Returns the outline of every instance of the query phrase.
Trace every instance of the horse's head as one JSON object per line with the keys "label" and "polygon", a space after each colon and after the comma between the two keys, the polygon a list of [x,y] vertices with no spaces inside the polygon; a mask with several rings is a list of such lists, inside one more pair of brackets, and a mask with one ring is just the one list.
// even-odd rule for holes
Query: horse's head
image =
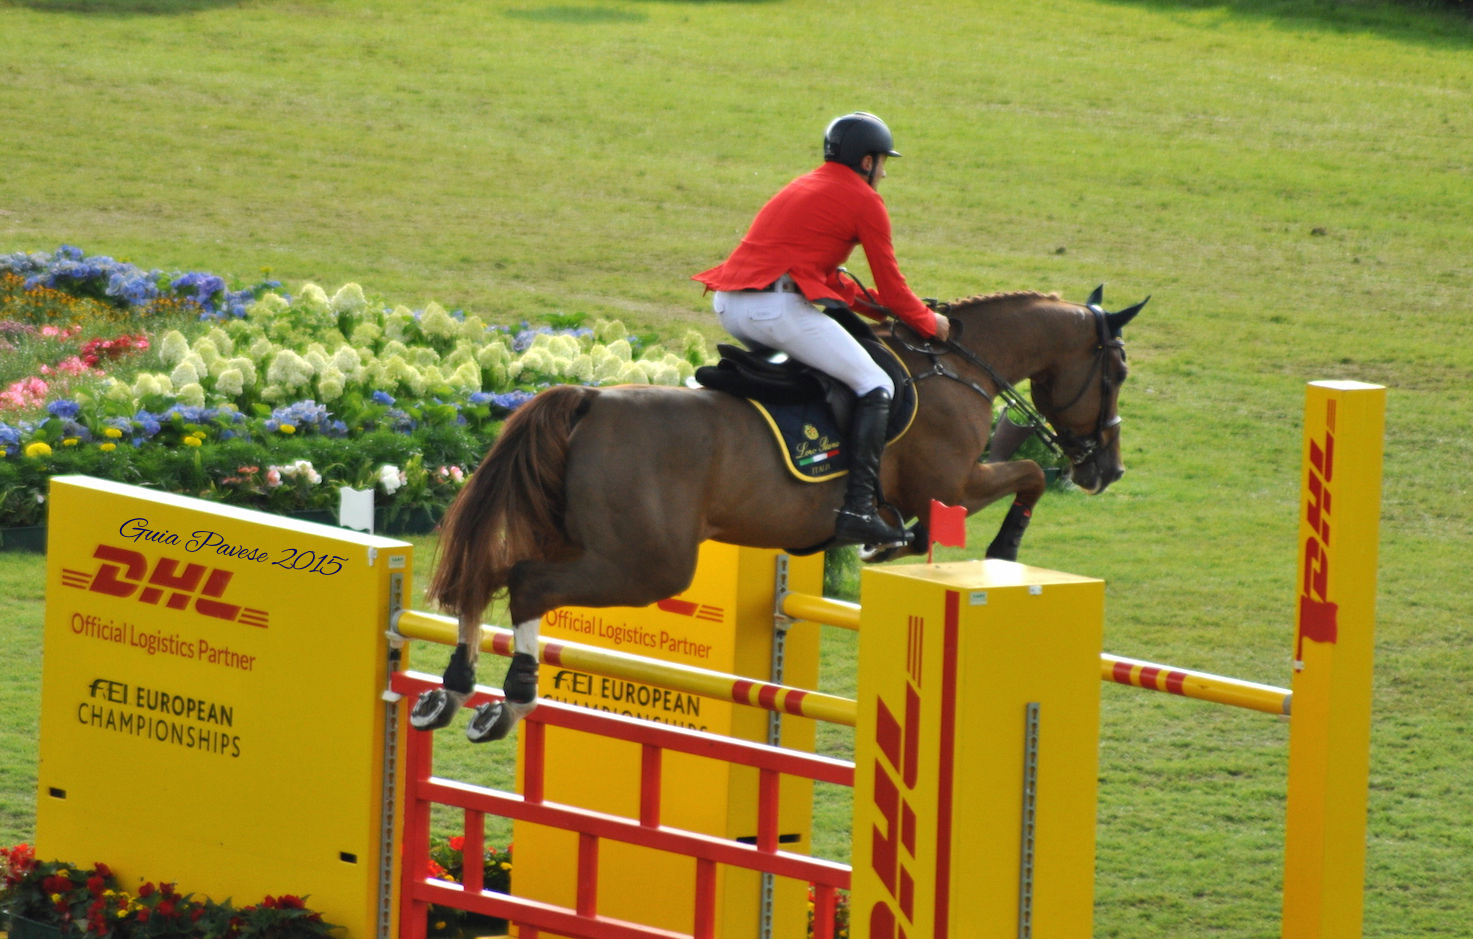
{"label": "horse's head", "polygon": [[1072,343],[1044,371],[1031,377],[1031,393],[1035,406],[1048,419],[1070,464],[1072,483],[1090,494],[1099,493],[1121,477],[1125,470],[1120,453],[1120,417],[1117,410],[1118,393],[1128,373],[1122,331],[1150,298],[1119,312],[1105,312],[1100,306],[1103,288],[1096,288],[1082,309],[1091,326],[1088,332],[1081,331],[1079,341]]}

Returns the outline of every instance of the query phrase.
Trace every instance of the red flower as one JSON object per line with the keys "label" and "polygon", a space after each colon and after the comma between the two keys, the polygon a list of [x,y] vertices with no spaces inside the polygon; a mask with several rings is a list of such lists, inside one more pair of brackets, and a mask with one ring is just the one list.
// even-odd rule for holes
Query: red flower
{"label": "red flower", "polygon": [[282,895],[277,901],[280,908],[285,909],[304,909],[305,905],[302,899],[294,895]]}
{"label": "red flower", "polygon": [[170,900],[164,900],[157,906],[156,911],[158,914],[167,918],[175,915],[176,911],[175,904]]}
{"label": "red flower", "polygon": [[463,836],[454,836],[449,839],[448,844],[449,848],[454,851],[460,852],[464,850],[464,840]]}
{"label": "red flower", "polygon": [[97,862],[94,866],[96,874],[101,877],[106,878],[112,875],[111,869],[105,864],[101,862]]}
{"label": "red flower", "polygon": [[150,916],[150,912],[148,908],[140,908],[137,912],[136,920],[141,923],[149,921]]}
{"label": "red flower", "polygon": [[92,896],[97,897],[103,893],[105,885],[104,877],[96,874],[87,880],[87,887]]}
{"label": "red flower", "polygon": [[140,887],[137,894],[139,898],[146,898],[152,895],[156,890],[155,885],[151,882],[147,882]]}

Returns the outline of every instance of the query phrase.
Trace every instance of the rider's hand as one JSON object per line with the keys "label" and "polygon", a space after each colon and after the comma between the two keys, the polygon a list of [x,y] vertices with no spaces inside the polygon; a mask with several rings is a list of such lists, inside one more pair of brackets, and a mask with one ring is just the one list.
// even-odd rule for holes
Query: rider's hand
{"label": "rider's hand", "polygon": [[948,317],[942,314],[938,313],[935,318],[936,324],[936,329],[933,339],[939,343],[944,343],[948,340],[950,331],[950,321]]}

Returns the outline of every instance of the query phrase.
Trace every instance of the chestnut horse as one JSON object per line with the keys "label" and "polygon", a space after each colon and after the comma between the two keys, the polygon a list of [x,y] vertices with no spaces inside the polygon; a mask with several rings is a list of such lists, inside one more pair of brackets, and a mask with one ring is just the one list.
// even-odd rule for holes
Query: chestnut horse
{"label": "chestnut horse", "polygon": [[[561,606],[644,606],[680,593],[692,582],[700,542],[708,539],[746,546],[797,549],[818,546],[830,539],[846,483],[799,481],[789,473],[761,415],[742,399],[714,390],[647,386],[594,387],[564,386],[548,389],[512,414],[494,445],[444,517],[440,545],[441,560],[427,595],[459,619],[459,642],[439,688],[423,694],[411,713],[411,724],[420,730],[446,726],[473,688],[483,611],[493,596],[505,591],[514,628],[514,655],[503,686],[506,700],[477,708],[466,734],[474,741],[501,739],[535,706],[538,628],[542,615]],[[924,516],[932,499],[972,512],[1009,494],[1017,498],[987,556],[1013,559],[1030,511],[1045,491],[1045,475],[1034,461],[981,464],[999,388],[1021,402],[1010,385],[1029,378],[1032,400],[1072,465],[1071,480],[1084,491],[1097,494],[1122,475],[1117,394],[1126,373],[1121,329],[1145,303],[1113,314],[1098,308],[1098,290],[1085,306],[1032,292],[976,297],[942,307],[954,323],[951,342],[936,347],[896,324],[883,339],[901,356],[915,384],[920,406],[912,426],[883,456],[882,490],[900,521]]]}

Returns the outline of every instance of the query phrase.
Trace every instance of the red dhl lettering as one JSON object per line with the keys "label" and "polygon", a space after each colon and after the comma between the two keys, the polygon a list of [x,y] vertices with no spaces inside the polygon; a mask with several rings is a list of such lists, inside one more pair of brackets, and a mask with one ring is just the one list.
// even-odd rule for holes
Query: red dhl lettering
{"label": "red dhl lettering", "polygon": [[269,613],[225,601],[223,597],[233,576],[233,571],[167,557],[160,557],[151,564],[148,557],[136,550],[103,544],[95,549],[92,557],[102,562],[94,572],[63,569],[63,585],[119,598],[135,597],[140,602],[181,611],[192,608],[200,615],[267,629]]}
{"label": "red dhl lettering", "polygon": [[1329,601],[1333,497],[1332,484],[1334,465],[1334,401],[1328,403],[1326,431],[1323,442],[1311,440],[1306,483],[1307,494],[1304,519],[1309,531],[1303,546],[1301,587],[1299,599],[1298,632],[1295,657],[1297,666],[1302,665],[1304,640],[1334,644],[1338,639],[1337,604]]}

